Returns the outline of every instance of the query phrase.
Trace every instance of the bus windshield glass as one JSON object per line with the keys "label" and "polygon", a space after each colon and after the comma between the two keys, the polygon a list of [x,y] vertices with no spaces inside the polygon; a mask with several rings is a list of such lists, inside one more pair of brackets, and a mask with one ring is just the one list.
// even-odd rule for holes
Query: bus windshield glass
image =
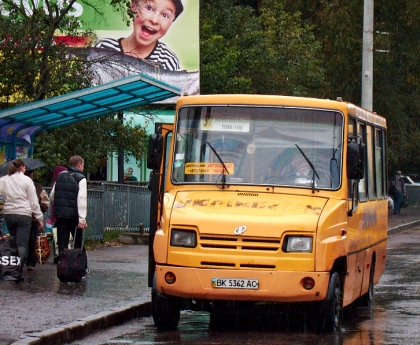
{"label": "bus windshield glass", "polygon": [[340,187],[342,175],[343,114],[337,111],[320,109],[256,106],[195,106],[181,107],[178,112],[172,173],[171,177],[174,184],[212,184],[288,186],[305,188],[336,189]]}

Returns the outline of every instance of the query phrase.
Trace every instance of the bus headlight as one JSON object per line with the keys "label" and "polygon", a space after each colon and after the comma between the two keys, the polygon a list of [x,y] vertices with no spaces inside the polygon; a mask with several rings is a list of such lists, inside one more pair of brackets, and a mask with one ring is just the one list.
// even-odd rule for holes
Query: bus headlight
{"label": "bus headlight", "polygon": [[171,246],[186,247],[193,248],[197,246],[197,243],[196,232],[194,231],[185,230],[173,229],[171,233],[171,240],[170,242]]}
{"label": "bus headlight", "polygon": [[312,245],[313,239],[312,237],[302,236],[294,236],[288,235],[286,237],[282,248],[284,252],[302,252],[311,253],[312,251]]}

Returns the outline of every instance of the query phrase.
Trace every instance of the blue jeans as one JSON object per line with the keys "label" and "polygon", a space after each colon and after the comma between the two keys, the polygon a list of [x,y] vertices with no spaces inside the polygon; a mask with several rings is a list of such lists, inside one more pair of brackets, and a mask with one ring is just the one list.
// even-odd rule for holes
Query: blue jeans
{"label": "blue jeans", "polygon": [[393,197],[394,201],[394,209],[396,214],[400,214],[401,212],[401,205],[403,198],[403,194],[400,192],[396,192]]}
{"label": "blue jeans", "polygon": [[32,222],[32,218],[30,216],[26,216],[14,214],[5,214],[4,219],[8,229],[10,235],[16,239],[16,243],[19,251],[20,263],[20,270],[22,274],[27,254],[27,250],[29,239]]}

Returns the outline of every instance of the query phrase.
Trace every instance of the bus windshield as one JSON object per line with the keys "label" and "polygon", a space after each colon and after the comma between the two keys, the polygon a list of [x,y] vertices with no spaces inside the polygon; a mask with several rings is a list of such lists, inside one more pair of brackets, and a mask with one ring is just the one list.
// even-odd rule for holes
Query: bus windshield
{"label": "bus windshield", "polygon": [[256,106],[213,106],[189,106],[180,108],[177,119],[172,175],[172,183],[177,184],[244,184],[325,189],[338,189],[342,178],[342,167],[343,114],[337,111],[320,109]]}

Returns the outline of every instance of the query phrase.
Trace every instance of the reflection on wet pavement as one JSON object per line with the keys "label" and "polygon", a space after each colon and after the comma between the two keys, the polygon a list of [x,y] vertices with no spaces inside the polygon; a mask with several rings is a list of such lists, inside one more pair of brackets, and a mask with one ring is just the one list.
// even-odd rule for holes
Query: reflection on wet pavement
{"label": "reflection on wet pavement", "polygon": [[[221,344],[244,345],[250,344],[279,345],[305,344],[318,345],[419,345],[420,336],[420,228],[413,231],[401,233],[388,239],[389,247],[386,270],[379,283],[375,288],[375,296],[371,308],[354,306],[345,309],[343,326],[338,333],[324,334],[315,332],[311,328],[309,320],[302,315],[296,318],[284,314],[277,320],[261,312],[254,315],[241,315],[231,318],[225,329],[213,329],[209,327],[210,314],[201,312],[182,312],[181,321],[178,331],[170,332],[157,332],[151,317],[134,321],[130,330],[122,335],[113,337],[101,342],[81,342],[76,344],[85,345],[157,344],[162,345],[176,344],[189,345],[217,345]],[[136,331],[132,332],[133,326]]]}

